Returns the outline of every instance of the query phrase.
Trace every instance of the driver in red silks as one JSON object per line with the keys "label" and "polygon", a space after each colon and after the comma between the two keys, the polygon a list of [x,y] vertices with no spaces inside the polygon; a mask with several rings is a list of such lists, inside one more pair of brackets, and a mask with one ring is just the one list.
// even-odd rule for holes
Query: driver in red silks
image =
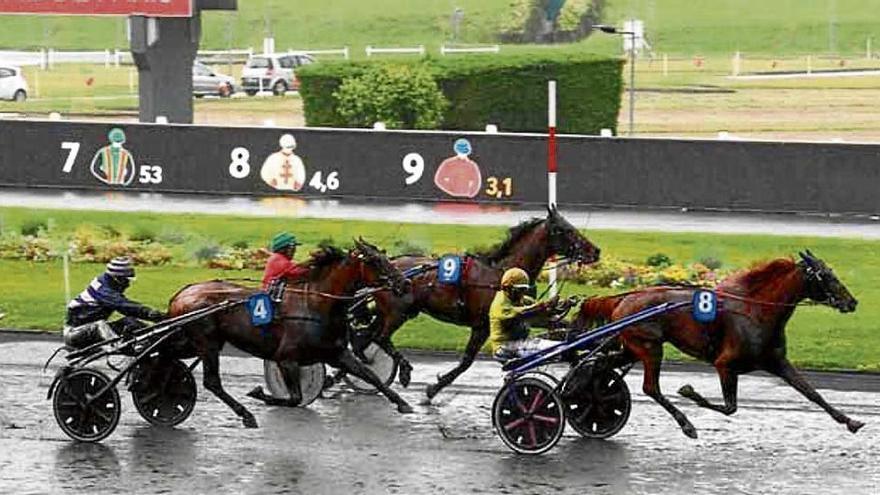
{"label": "driver in red silks", "polygon": [[305,277],[309,272],[309,268],[297,265],[293,260],[296,250],[296,248],[299,244],[295,236],[287,232],[283,232],[278,234],[272,239],[270,247],[273,254],[267,260],[262,281],[263,289],[268,289],[273,282],[279,279],[283,279],[288,282]]}

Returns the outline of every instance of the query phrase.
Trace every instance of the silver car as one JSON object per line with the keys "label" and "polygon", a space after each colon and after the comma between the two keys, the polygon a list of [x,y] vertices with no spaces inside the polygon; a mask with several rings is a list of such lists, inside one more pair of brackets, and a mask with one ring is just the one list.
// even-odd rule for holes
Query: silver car
{"label": "silver car", "polygon": [[0,66],[0,99],[13,100],[19,102],[23,102],[28,98],[29,88],[27,83],[20,68],[11,66]]}
{"label": "silver car", "polygon": [[221,74],[215,71],[210,67],[200,62],[196,61],[193,66],[193,92],[194,96],[199,97],[207,95],[214,95],[222,97],[228,97],[235,93],[235,78]]}

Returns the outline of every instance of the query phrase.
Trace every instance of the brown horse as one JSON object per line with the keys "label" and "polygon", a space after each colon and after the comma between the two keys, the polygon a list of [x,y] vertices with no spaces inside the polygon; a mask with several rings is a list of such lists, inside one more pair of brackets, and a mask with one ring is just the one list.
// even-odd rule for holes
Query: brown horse
{"label": "brown horse", "polygon": [[[391,337],[405,322],[422,312],[442,321],[471,327],[471,335],[460,363],[452,370],[438,378],[438,382],[427,387],[426,394],[430,399],[470,367],[489,335],[488,311],[502,275],[507,268],[516,267],[523,268],[534,282],[549,257],[557,255],[564,256],[571,262],[592,263],[599,259],[600,250],[567,221],[554,207],[548,210],[547,217],[528,220],[510,229],[507,239],[487,252],[464,256],[464,266],[460,285],[439,284],[437,270],[428,270],[412,278],[413,291],[403,297],[387,293],[376,295],[377,316],[373,332],[377,343],[390,353],[400,365],[400,381],[405,386],[409,384],[411,366],[391,343]],[[401,271],[421,266],[437,266],[438,259],[416,256],[402,256],[393,259],[392,263]]]}
{"label": "brown horse", "polygon": [[[187,325],[180,340],[171,344],[171,356],[179,358],[200,357],[203,363],[204,386],[224,402],[241,418],[246,427],[257,427],[256,421],[249,411],[223,390],[219,372],[219,353],[226,342],[254,356],[279,362],[291,398],[284,400],[254,395],[271,404],[294,406],[300,402],[298,366],[323,363],[342,369],[374,385],[404,413],[412,412],[411,406],[387,386],[348,350],[348,329],[345,309],[352,301],[352,296],[361,287],[390,287],[395,294],[404,295],[411,285],[379,250],[360,239],[348,253],[332,247],[324,247],[312,254],[308,265],[310,269],[307,283],[295,289],[288,288],[272,322],[264,327],[253,327],[247,309],[242,305]],[[257,290],[223,281],[210,281],[185,287],[171,299],[169,313],[173,317],[226,301],[242,301]]]}
{"label": "brown horse", "polygon": [[[824,262],[807,252],[799,254],[802,261],[796,262],[786,258],[774,260],[725,279],[716,289],[720,310],[715,321],[703,324],[695,321],[687,308],[659,316],[647,322],[629,327],[620,334],[620,342],[624,349],[621,365],[640,360],[644,368],[643,390],[673,416],[687,436],[697,438],[696,430],[687,418],[660,392],[659,379],[664,342],[670,342],[686,354],[713,364],[719,376],[725,405],[712,404],[687,384],[679,390],[679,394],[706,408],[728,415],[737,411],[737,376],[756,370],[762,370],[780,377],[804,396],[824,409],[838,422],[845,424],[851,432],[856,433],[864,424],[847,416],[827,403],[786,358],[785,326],[799,303],[806,299],[847,313],[856,310],[857,301]],[[615,296],[588,299],[582,305],[574,326],[581,329],[588,328],[592,320],[617,320],[649,307],[666,302],[691,300],[694,290],[680,287],[655,287],[641,291]]]}

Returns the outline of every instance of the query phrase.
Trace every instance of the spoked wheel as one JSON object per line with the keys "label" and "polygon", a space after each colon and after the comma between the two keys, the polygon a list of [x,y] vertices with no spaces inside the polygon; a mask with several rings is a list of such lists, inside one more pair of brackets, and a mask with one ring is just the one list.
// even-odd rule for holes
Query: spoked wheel
{"label": "spoked wheel", "polygon": [[[319,397],[324,385],[326,374],[325,366],[321,363],[299,367],[300,381],[300,388],[302,399],[299,406],[303,407],[309,405]],[[290,398],[290,394],[286,385],[281,369],[276,362],[269,360],[264,360],[264,378],[269,394],[273,397],[280,399],[286,399]]]}
{"label": "spoked wheel", "polygon": [[121,414],[119,393],[114,386],[99,396],[96,395],[112,381],[104,373],[93,369],[85,368],[72,372],[61,379],[54,390],[53,403],[54,416],[60,428],[72,439],[84,442],[97,442],[109,436],[117,427]]}
{"label": "spoked wheel", "polygon": [[[366,367],[373,371],[386,386],[391,386],[398,372],[398,364],[391,355],[386,352],[383,348],[374,342],[371,342],[364,350],[364,356],[368,359],[364,363]],[[377,389],[367,382],[351,374],[346,374],[343,379],[352,389],[359,393],[370,394],[378,393]]]}
{"label": "spoked wheel", "polygon": [[156,358],[144,362],[133,368],[130,388],[134,405],[141,416],[148,422],[156,426],[173,427],[185,421],[191,414],[195,406],[197,395],[196,382],[188,366],[180,360]]}
{"label": "spoked wheel", "polygon": [[497,394],[493,405],[492,414],[493,426],[505,444],[514,451],[521,454],[541,454],[551,449],[561,438],[565,425],[565,414],[562,401],[555,390],[555,385],[538,376],[524,376],[504,385]]}
{"label": "spoked wheel", "polygon": [[[592,377],[586,380],[570,393],[566,393],[564,397],[568,422],[578,433],[587,438],[603,439],[608,438],[616,434],[624,427],[628,420],[631,408],[631,396],[625,381],[619,373],[612,369],[597,370]],[[586,368],[583,372],[589,372]]]}

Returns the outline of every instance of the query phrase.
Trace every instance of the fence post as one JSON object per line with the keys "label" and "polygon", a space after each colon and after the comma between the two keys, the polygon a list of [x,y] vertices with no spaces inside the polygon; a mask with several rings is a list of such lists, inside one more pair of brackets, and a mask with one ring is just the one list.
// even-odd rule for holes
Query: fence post
{"label": "fence post", "polygon": [[41,49],[40,52],[40,67],[42,70],[46,70],[48,66],[48,57],[46,49]]}
{"label": "fence post", "polygon": [[668,74],[668,56],[665,52],[663,55],[662,62],[662,72],[664,77],[669,75]]}
{"label": "fence post", "polygon": [[50,48],[47,52],[47,65],[49,69],[53,69],[53,54],[54,50]]}
{"label": "fence post", "polygon": [[810,55],[808,55],[806,60],[807,64],[807,73],[808,75],[812,73],[812,56]]}
{"label": "fence post", "polygon": [[369,57],[371,56],[372,52],[372,47],[369,45],[368,44],[365,48],[366,56]]}
{"label": "fence post", "polygon": [[343,49],[344,54],[344,58],[345,60],[349,60],[350,56],[349,53],[349,46],[345,45]]}
{"label": "fence post", "polygon": [[739,76],[741,67],[741,53],[738,51],[736,51],[733,58],[732,65],[732,76]]}

